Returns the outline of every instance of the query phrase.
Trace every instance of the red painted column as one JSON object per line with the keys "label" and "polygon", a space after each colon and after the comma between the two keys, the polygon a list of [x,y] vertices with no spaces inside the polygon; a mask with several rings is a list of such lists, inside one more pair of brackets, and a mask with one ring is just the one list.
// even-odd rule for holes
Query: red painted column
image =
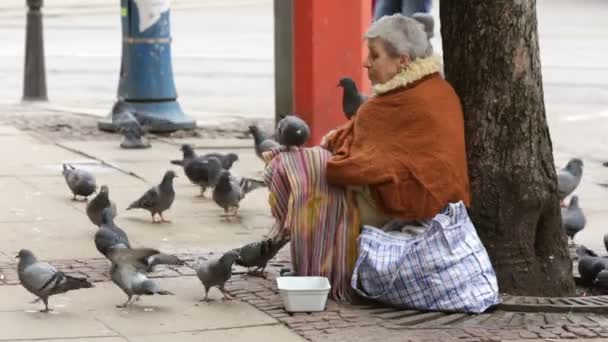
{"label": "red painted column", "polygon": [[363,35],[371,23],[371,0],[294,0],[293,76],[294,94],[294,112],[308,123],[311,128],[311,138],[308,145],[318,144],[325,133],[347,121],[341,109],[342,89],[337,87],[340,78],[348,76],[355,80],[361,91],[368,93],[370,85],[363,67],[363,61],[367,53]]}

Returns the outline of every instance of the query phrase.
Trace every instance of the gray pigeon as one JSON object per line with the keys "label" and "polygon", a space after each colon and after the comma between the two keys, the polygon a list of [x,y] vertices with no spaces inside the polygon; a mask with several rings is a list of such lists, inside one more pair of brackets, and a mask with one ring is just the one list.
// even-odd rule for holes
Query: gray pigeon
{"label": "gray pigeon", "polygon": [[90,172],[81,169],[77,169],[73,166],[69,164],[63,163],[63,171],[62,173],[65,179],[68,186],[73,194],[73,200],[77,200],[77,196],[83,196],[86,202],[88,196],[92,195],[96,191],[97,187],[96,183],[95,178]]}
{"label": "gray pigeon", "polygon": [[256,267],[256,269],[252,272],[248,273],[252,275],[259,275],[264,276],[264,271],[267,264],[289,240],[288,238],[273,239],[269,238],[264,240],[247,244],[235,250],[239,253],[239,257],[236,261],[236,264],[240,266],[249,268]]}
{"label": "gray pigeon", "polygon": [[579,245],[576,249],[575,252],[578,257],[581,258],[585,256],[589,256],[598,257],[598,254],[583,245]]}
{"label": "gray pigeon", "polygon": [[141,126],[135,115],[135,108],[129,103],[120,98],[115,104],[112,109],[112,122],[124,136],[120,145],[124,149],[134,149],[149,148],[150,144],[147,139],[143,138],[146,132],[145,128]]}
{"label": "gray pigeon", "polygon": [[115,218],[117,213],[116,204],[109,199],[109,189],[106,185],[102,185],[98,194],[88,203],[86,207],[86,211],[87,215],[93,224],[99,226],[102,220],[102,211],[106,208],[110,208],[111,212],[112,218]]}
{"label": "gray pigeon", "polygon": [[193,268],[196,272],[205,289],[205,296],[202,301],[209,301],[208,294],[209,290],[213,287],[217,287],[224,294],[224,299],[228,300],[232,299],[224,288],[226,282],[231,278],[232,272],[232,266],[239,256],[237,252],[233,250],[227,252],[221,257],[219,259],[207,261],[200,259],[193,266]]}
{"label": "gray pigeon", "polygon": [[113,220],[112,209],[110,208],[106,208],[102,210],[101,217],[101,221],[98,229],[94,237],[95,246],[100,253],[108,258],[112,248],[131,248],[131,246],[126,232],[114,224]]}
{"label": "gray pigeon", "polygon": [[564,168],[559,171],[557,175],[558,179],[558,195],[562,206],[566,206],[563,203],[564,199],[574,191],[580,183],[582,177],[583,171],[583,161],[578,158],[573,158],[568,162]]}
{"label": "gray pigeon", "polygon": [[599,273],[604,270],[608,269],[608,259],[600,257],[584,256],[579,260],[578,265],[578,270],[580,275],[581,283],[587,286],[591,286]]}
{"label": "gray pigeon", "polygon": [[[114,249],[122,248],[131,249],[131,246],[126,232],[119,227],[113,222],[110,209],[107,208],[102,211],[102,223],[99,227],[94,238],[95,244],[98,251],[109,259],[110,252]],[[144,259],[140,259],[134,264],[140,272],[153,272],[156,265],[185,265],[184,261],[175,256],[159,252],[156,254],[151,255]]]}
{"label": "gray pigeon", "polygon": [[306,122],[300,118],[294,115],[287,115],[278,122],[276,131],[277,141],[288,148],[294,146],[303,146],[308,140],[310,136],[310,129]]}
{"label": "gray pigeon", "polygon": [[608,252],[608,234],[605,234],[603,239],[605,248]]}
{"label": "gray pigeon", "polygon": [[277,141],[273,140],[268,137],[255,125],[249,126],[249,130],[253,136],[254,140],[254,146],[256,154],[262,160],[262,153],[275,149],[279,149],[281,146]]}
{"label": "gray pigeon", "polygon": [[259,187],[264,186],[263,182],[249,178],[233,176],[229,170],[223,170],[213,191],[212,197],[216,204],[223,208],[226,216],[236,216],[238,211],[240,201],[244,198],[247,193]]}
{"label": "gray pigeon", "polygon": [[197,155],[193,147],[189,144],[184,144],[179,148],[182,152],[182,160],[171,160],[170,162],[171,164],[183,166],[186,162],[197,157]]}
{"label": "gray pigeon", "polygon": [[173,295],[173,293],[161,289],[157,283],[149,279],[146,275],[138,266],[145,260],[154,255],[158,255],[160,252],[156,250],[143,248],[140,249],[114,248],[110,250],[108,257],[112,263],[110,274],[112,280],[128,297],[127,301],[117,307],[122,308],[126,307],[130,303],[133,296],[150,295],[158,294],[159,295]]}
{"label": "gray pigeon", "polygon": [[597,275],[593,282],[594,289],[601,295],[603,295],[608,294],[608,270],[601,270]]}
{"label": "gray pigeon", "polygon": [[344,113],[347,119],[351,119],[356,113],[358,109],[368,98],[359,92],[356,83],[352,79],[348,77],[343,77],[339,82],[337,86],[343,88],[342,107]]}
{"label": "gray pigeon", "polygon": [[129,205],[129,206],[126,210],[136,209],[138,208],[148,210],[151,214],[152,218],[152,222],[156,223],[155,216],[158,213],[161,219],[161,222],[171,222],[164,219],[162,213],[170,208],[175,198],[175,192],[173,186],[173,179],[177,177],[174,171],[170,170],[165,173],[160,184],[151,188],[138,199]]}
{"label": "gray pigeon", "polygon": [[180,148],[183,154],[182,160],[171,160],[170,163],[176,165],[184,166],[187,161],[197,158],[205,159],[210,157],[214,157],[218,159],[221,163],[222,168],[227,170],[231,169],[233,163],[239,160],[238,155],[234,153],[230,153],[224,154],[215,152],[206,154],[199,157],[194,150],[194,148],[189,144],[183,144]]}
{"label": "gray pigeon", "polygon": [[568,207],[561,209],[562,222],[562,226],[568,236],[573,240],[575,235],[582,230],[583,230],[586,224],[586,218],[582,210],[579,206],[578,200],[578,196],[574,195],[571,199]]}
{"label": "gray pigeon", "polygon": [[41,312],[49,312],[48,302],[48,298],[53,295],[64,293],[71,290],[94,287],[94,285],[86,279],[73,277],[66,275],[55,268],[51,265],[45,262],[38,261],[32,252],[26,249],[21,249],[17,257],[19,258],[18,269],[18,277],[23,287],[38,298],[35,302],[42,300],[46,308]]}
{"label": "gray pigeon", "polygon": [[230,169],[235,161],[238,160],[238,155],[231,153],[225,155],[220,153],[211,153],[201,156],[197,156],[192,147],[185,143],[181,148],[183,153],[183,158],[181,161],[177,160],[172,160],[171,163],[182,166],[186,175],[191,182],[200,186],[201,190],[200,197],[204,197],[206,189],[210,187],[213,188],[217,182],[222,169]]}
{"label": "gray pigeon", "polygon": [[234,162],[238,161],[239,159],[238,155],[235,153],[229,153],[225,154],[214,152],[216,153],[209,153],[202,156],[200,157],[203,159],[213,158],[217,158],[221,163],[223,169],[228,170],[230,170]]}

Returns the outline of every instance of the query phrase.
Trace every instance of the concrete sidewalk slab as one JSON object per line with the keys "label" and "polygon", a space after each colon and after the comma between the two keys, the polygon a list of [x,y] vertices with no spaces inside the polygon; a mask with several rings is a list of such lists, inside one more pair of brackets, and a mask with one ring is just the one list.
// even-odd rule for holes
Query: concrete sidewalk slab
{"label": "concrete sidewalk slab", "polygon": [[[0,239],[0,249],[15,256],[21,247],[31,249],[40,259],[63,259],[96,258],[101,256],[95,248],[93,239],[96,228],[85,216],[79,215],[76,219],[49,221],[51,220],[45,220],[37,222],[0,222],[0,231],[2,231],[2,239]],[[66,244],[69,244],[69,248],[66,248]]]}
{"label": "concrete sidewalk slab", "polygon": [[[130,342],[122,337],[79,337],[77,341],[90,342]],[[2,342],[74,342],[74,338],[69,338],[67,339],[47,339],[25,340],[8,340]]]}
{"label": "concrete sidewalk slab", "polygon": [[[260,337],[269,332],[276,333],[283,337],[282,341],[301,341],[302,339],[262,312],[243,302],[237,300],[225,302],[221,300],[221,293],[214,288],[210,293],[211,303],[198,303],[203,296],[203,288],[196,277],[156,279],[163,288],[173,292],[175,296],[146,296],[127,309],[120,309],[115,307],[127,298],[120,289],[110,282],[97,283],[95,288],[75,291],[52,297],[49,304],[56,310],[51,315],[38,312],[42,304],[29,304],[33,296],[20,286],[2,287],[3,300],[0,304],[0,322],[11,325],[0,330],[0,340],[23,339],[76,338],[87,337],[118,336],[127,337],[131,342],[133,337],[149,338],[153,335],[164,334],[184,333],[184,339],[171,339],[178,341],[189,341],[188,336],[193,334],[193,338],[207,336],[205,330],[246,327],[245,332],[249,331]],[[154,340],[160,341],[162,337],[158,337]],[[256,330],[261,327],[261,331]]]}
{"label": "concrete sidewalk slab", "polygon": [[274,326],[263,326],[247,328],[239,328],[224,330],[226,329],[201,332],[194,332],[171,334],[164,334],[152,336],[130,338],[130,342],[164,342],[168,341],[197,342],[203,341],[224,342],[253,342],[284,341],[307,341],[298,335],[282,326],[272,325]]}
{"label": "concrete sidewalk slab", "polygon": [[0,207],[5,208],[5,210],[0,211],[0,222],[35,221],[66,219],[77,218],[79,214],[69,203],[69,200],[59,201],[53,196],[44,194],[37,189],[15,178],[9,177],[0,177],[0,190],[5,195],[0,197]]}

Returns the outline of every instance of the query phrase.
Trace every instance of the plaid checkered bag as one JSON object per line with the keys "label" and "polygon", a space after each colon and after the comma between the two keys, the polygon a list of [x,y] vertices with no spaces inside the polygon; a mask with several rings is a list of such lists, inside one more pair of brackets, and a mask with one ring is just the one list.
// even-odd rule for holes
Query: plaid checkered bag
{"label": "plaid checkered bag", "polygon": [[358,239],[359,247],[359,255],[351,280],[351,286],[362,296],[393,306],[422,310],[428,310],[479,313],[500,302],[496,277],[488,255],[472,224],[463,202],[449,204],[444,211],[430,220],[422,222],[426,229],[419,235],[412,238],[405,238],[388,234],[381,230],[370,226],[365,226]]}

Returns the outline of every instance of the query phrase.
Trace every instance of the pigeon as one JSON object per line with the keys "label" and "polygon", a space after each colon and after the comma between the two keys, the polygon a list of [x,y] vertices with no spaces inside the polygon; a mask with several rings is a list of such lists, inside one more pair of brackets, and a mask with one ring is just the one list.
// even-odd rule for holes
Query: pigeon
{"label": "pigeon", "polygon": [[573,158],[568,162],[564,168],[559,171],[557,175],[558,179],[558,194],[560,201],[562,207],[565,207],[563,200],[574,191],[580,183],[582,177],[583,169],[583,161],[578,158]]}
{"label": "pigeon", "polygon": [[173,186],[173,179],[177,176],[174,171],[170,170],[165,173],[160,184],[151,188],[138,199],[129,205],[126,210],[136,209],[139,208],[147,210],[151,213],[153,223],[157,223],[154,215],[159,214],[160,218],[160,222],[171,222],[164,219],[162,213],[170,208],[175,198],[175,192]]}
{"label": "pigeon", "polygon": [[608,234],[605,234],[603,239],[605,248],[608,252]]}
{"label": "pigeon", "polygon": [[598,254],[595,252],[589,249],[585,246],[584,245],[580,245],[576,248],[575,252],[578,257],[581,258],[585,256],[589,256],[598,257]]}
{"label": "pigeon", "polygon": [[142,139],[146,132],[146,128],[142,127],[135,116],[135,109],[132,105],[121,98],[119,99],[112,108],[112,122],[123,135],[123,136],[120,146],[126,149],[134,149],[149,148],[150,144],[146,139]]}
{"label": "pigeon", "polygon": [[231,170],[233,163],[239,160],[238,154],[234,153],[230,153],[224,154],[215,152],[213,153],[209,153],[202,156],[201,157],[202,159],[215,158],[219,160],[223,169],[227,170]]}
{"label": "pigeon", "polygon": [[239,160],[237,154],[229,154],[225,155],[212,153],[202,156],[197,156],[190,145],[182,144],[183,158],[181,161],[176,160],[172,160],[171,163],[178,164],[182,166],[186,175],[191,182],[200,186],[201,190],[200,197],[205,197],[205,193],[207,188],[215,186],[219,178],[220,171],[224,168],[230,168],[235,160]]}
{"label": "pigeon", "polygon": [[248,178],[242,178],[233,176],[229,170],[223,170],[213,191],[212,196],[216,204],[223,208],[226,216],[236,216],[238,211],[240,201],[244,198],[246,194],[259,187],[264,186],[264,182]]}
{"label": "pigeon", "polygon": [[578,196],[574,195],[571,199],[568,208],[561,208],[562,226],[568,236],[573,240],[575,235],[582,230],[583,230],[586,224],[586,219],[584,214],[578,203]]}
{"label": "pigeon", "polygon": [[224,254],[218,259],[207,261],[200,259],[193,266],[193,268],[196,272],[205,289],[205,296],[201,301],[209,301],[208,294],[209,290],[213,287],[217,287],[224,294],[224,299],[228,300],[232,299],[224,288],[225,284],[230,278],[232,274],[232,265],[239,257],[238,252],[231,250]]}
{"label": "pigeon", "polygon": [[252,272],[247,272],[251,275],[260,275],[264,277],[264,271],[268,261],[274,257],[279,251],[290,239],[283,238],[275,240],[271,238],[247,244],[235,250],[235,251],[239,253],[239,257],[235,263],[240,266],[248,268],[255,267],[257,268]]}
{"label": "pigeon", "polygon": [[37,301],[42,300],[46,308],[40,312],[49,312],[48,300],[50,296],[67,292],[67,291],[94,287],[94,285],[86,279],[69,276],[64,274],[48,263],[39,261],[32,252],[26,249],[21,249],[16,257],[19,258],[18,269],[18,277],[23,287],[28,291],[38,297]]}
{"label": "pigeon", "polygon": [[591,256],[584,256],[578,260],[578,272],[580,276],[582,285],[590,286],[597,275],[597,273],[594,273],[594,267],[595,269],[598,262],[599,258]]}
{"label": "pigeon", "polygon": [[102,185],[98,194],[88,203],[86,207],[86,211],[87,215],[93,224],[97,226],[101,225],[102,215],[102,211],[106,208],[110,208],[112,218],[115,218],[117,214],[116,204],[109,199],[109,189],[107,185]]}
{"label": "pigeon", "polygon": [[94,237],[95,246],[100,253],[109,259],[110,250],[114,248],[131,248],[131,246],[126,232],[116,225],[113,221],[113,214],[111,208],[106,208],[102,210],[101,217],[101,221],[98,229]]}
{"label": "pigeon", "polygon": [[294,115],[287,115],[277,123],[277,141],[288,148],[295,146],[301,146],[306,143],[310,136],[310,129],[306,122],[300,118]]}
{"label": "pigeon", "polygon": [[73,200],[77,200],[77,196],[83,196],[86,202],[88,196],[92,195],[96,191],[97,187],[96,183],[95,178],[90,172],[81,169],[77,169],[73,166],[64,162],[63,167],[63,171],[62,173],[65,179],[68,186],[73,194]]}
{"label": "pigeon", "polygon": [[359,92],[356,83],[350,77],[345,77],[339,80],[337,87],[343,87],[342,107],[344,114],[349,121],[356,113],[358,109],[368,98]]}
{"label": "pigeon", "polygon": [[590,286],[592,285],[598,273],[605,268],[602,258],[590,256],[584,256],[578,260],[578,269],[580,276],[581,282],[583,285]]}
{"label": "pigeon", "polygon": [[608,293],[608,270],[601,270],[597,275],[594,281],[593,282],[594,289],[598,291],[600,295],[604,295]]}
{"label": "pigeon", "polygon": [[[102,211],[102,223],[99,227],[94,238],[95,245],[98,251],[108,259],[112,249],[120,249],[118,248],[132,249],[126,232],[119,227],[113,222],[110,209],[107,208]],[[144,272],[153,272],[156,265],[185,265],[184,261],[175,256],[159,252],[156,254],[150,255],[148,258],[139,260],[136,265],[138,270]]]}
{"label": "pigeon", "polygon": [[138,249],[120,248],[112,248],[109,252],[108,257],[112,263],[110,271],[110,276],[112,280],[128,297],[127,301],[117,307],[122,308],[127,307],[130,303],[133,296],[150,295],[158,294],[159,295],[173,295],[173,293],[161,289],[157,283],[149,279],[146,275],[140,268],[142,260],[146,260],[151,256],[159,254],[157,250],[145,248]]}
{"label": "pigeon", "polygon": [[[199,157],[205,159],[210,157],[214,157],[221,161],[222,168],[227,170],[231,169],[233,163],[239,160],[238,154],[234,153],[230,153],[224,154],[215,152],[213,153],[209,153]],[[194,159],[198,157],[194,150],[192,146],[188,144],[182,144],[181,148],[183,155],[183,160],[171,160],[170,163],[176,165],[184,166],[185,162],[188,160]]]}
{"label": "pigeon", "polygon": [[269,151],[273,149],[277,149],[281,147],[281,146],[278,142],[267,137],[262,133],[256,125],[250,125],[249,129],[254,139],[254,146],[256,154],[262,160],[262,153]]}
{"label": "pigeon", "polygon": [[184,166],[185,163],[189,160],[191,160],[197,157],[197,155],[193,147],[189,144],[184,144],[179,148],[182,152],[183,156],[182,155],[182,160],[171,160],[170,163],[176,165]]}

